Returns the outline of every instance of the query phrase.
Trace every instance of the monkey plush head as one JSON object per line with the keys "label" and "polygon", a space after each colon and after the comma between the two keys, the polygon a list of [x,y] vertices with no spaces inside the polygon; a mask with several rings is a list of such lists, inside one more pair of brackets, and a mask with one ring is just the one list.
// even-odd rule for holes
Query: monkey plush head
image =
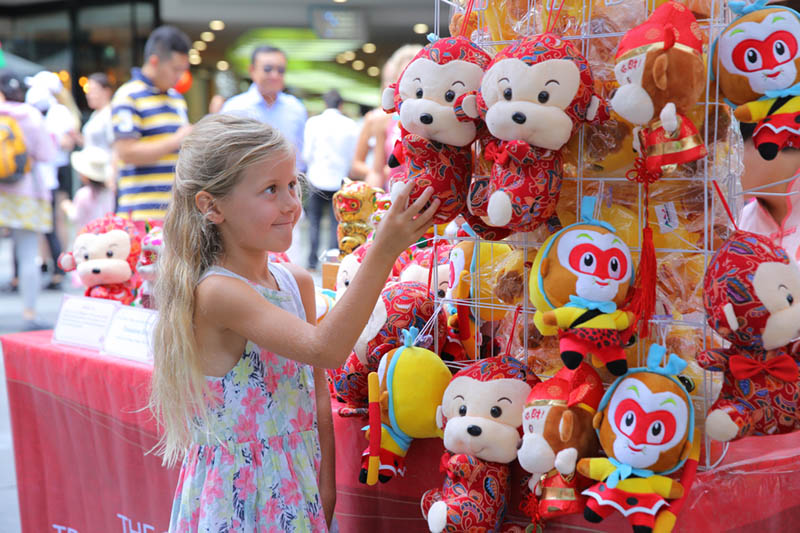
{"label": "monkey plush head", "polygon": [[661,111],[667,103],[673,103],[678,113],[685,115],[703,94],[706,84],[706,68],[702,56],[702,33],[690,9],[672,0],[658,7],[644,23],[628,31],[620,41],[616,56],[615,74],[620,87],[610,102],[614,111],[633,124],[643,125],[658,117]]}
{"label": "monkey plush head", "polygon": [[584,197],[582,208],[583,220],[564,228],[547,239],[538,252],[531,269],[529,288],[531,300],[537,309],[545,311],[561,307],[578,298],[598,302],[614,302],[619,308],[626,298],[634,276],[634,266],[630,250],[610,224],[592,218],[595,197]]}
{"label": "monkey plush head", "polygon": [[741,16],[725,28],[713,45],[711,66],[713,74],[719,81],[721,93],[736,106],[759,99],[770,91],[784,91],[799,82],[800,50],[798,43],[800,36],[800,15],[792,9],[775,6],[767,6],[764,0],[743,8]]}
{"label": "monkey plush head", "polygon": [[686,367],[686,362],[674,354],[670,354],[665,365],[661,364],[667,350],[662,345],[652,345],[649,352],[646,367],[632,369],[613,383],[604,396],[600,404],[600,409],[594,420],[601,446],[609,458],[636,469],[648,470],[656,474],[667,474],[676,471],[683,465],[689,454],[694,436],[694,410],[689,394],[676,378],[677,374]]}

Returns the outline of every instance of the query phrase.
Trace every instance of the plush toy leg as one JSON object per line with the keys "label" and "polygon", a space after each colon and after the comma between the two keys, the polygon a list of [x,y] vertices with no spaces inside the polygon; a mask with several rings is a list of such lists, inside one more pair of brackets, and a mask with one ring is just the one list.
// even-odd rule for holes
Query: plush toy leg
{"label": "plush toy leg", "polygon": [[487,213],[490,224],[494,226],[501,227],[505,226],[511,221],[513,210],[511,199],[507,193],[503,191],[496,191],[490,196],[487,208]]}
{"label": "plush toy leg", "polygon": [[599,523],[608,516],[615,510],[612,506],[601,506],[597,501],[592,498],[589,498],[584,509],[584,518],[588,521],[594,523]]}
{"label": "plush toy leg", "polygon": [[710,438],[714,440],[725,442],[748,435],[752,433],[752,422],[755,418],[750,407],[741,402],[728,399],[720,399],[715,404],[706,419],[706,431]]}
{"label": "plush toy leg", "polygon": [[433,504],[442,500],[442,494],[441,489],[431,489],[427,491],[422,495],[420,503],[423,518],[427,519],[429,511]]}
{"label": "plush toy leg", "polygon": [[626,373],[628,367],[626,354],[621,346],[608,346],[610,347],[596,348],[590,350],[597,358],[604,362],[609,372],[616,376],[620,376]]}
{"label": "plush toy leg", "polygon": [[439,533],[444,530],[447,524],[448,506],[444,501],[439,501],[432,504],[427,514],[427,520],[429,529],[431,533]]}
{"label": "plush toy leg", "polygon": [[564,364],[568,369],[573,370],[577,368],[583,360],[584,354],[588,348],[587,343],[569,334],[561,334],[559,341],[560,356]]}

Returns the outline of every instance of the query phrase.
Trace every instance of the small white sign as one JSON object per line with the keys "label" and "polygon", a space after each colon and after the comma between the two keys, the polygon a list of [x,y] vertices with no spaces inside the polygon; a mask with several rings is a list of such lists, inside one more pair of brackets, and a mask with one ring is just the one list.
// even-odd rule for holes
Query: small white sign
{"label": "small white sign", "polygon": [[120,303],[111,300],[69,295],[65,293],[54,330],[53,342],[80,346],[100,350],[103,344],[103,339],[113,316]]}
{"label": "small white sign", "polygon": [[663,204],[656,205],[654,209],[659,223],[660,233],[665,234],[673,231],[679,226],[679,221],[676,209],[673,202],[667,202]]}
{"label": "small white sign", "polygon": [[105,353],[145,363],[153,363],[151,338],[158,315],[156,311],[140,307],[120,306],[113,315],[104,338],[102,349]]}

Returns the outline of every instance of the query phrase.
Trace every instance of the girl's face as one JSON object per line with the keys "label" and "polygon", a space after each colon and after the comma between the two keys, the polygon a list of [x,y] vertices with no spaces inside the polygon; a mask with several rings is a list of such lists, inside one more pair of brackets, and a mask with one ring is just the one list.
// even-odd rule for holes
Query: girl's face
{"label": "girl's face", "polygon": [[92,109],[95,110],[101,109],[110,103],[112,92],[111,90],[104,87],[95,81],[93,80],[88,80],[86,87],[86,97],[88,106]]}
{"label": "girl's face", "polygon": [[292,243],[292,230],[300,217],[301,209],[295,159],[291,152],[278,159],[267,160],[254,164],[245,170],[241,180],[227,196],[217,201],[220,210],[224,216],[223,222],[219,225],[223,233],[226,250],[231,244],[244,248],[260,251],[285,252]]}

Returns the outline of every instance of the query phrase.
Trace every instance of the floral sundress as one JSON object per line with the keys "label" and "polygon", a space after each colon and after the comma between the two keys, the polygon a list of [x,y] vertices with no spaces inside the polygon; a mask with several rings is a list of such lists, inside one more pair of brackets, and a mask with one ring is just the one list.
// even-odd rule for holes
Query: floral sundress
{"label": "floral sundress", "polygon": [[[317,427],[317,420],[312,367],[269,352],[248,341],[241,359],[225,377],[207,377],[212,396],[210,403],[211,437],[198,428],[194,432],[194,443],[188,451],[182,465],[173,505],[169,531],[176,533],[327,532],[317,481],[321,456]],[[269,267],[278,282],[279,291],[263,287],[218,266],[212,267],[201,279],[211,275],[224,275],[242,279],[271,302],[305,320],[305,313],[294,276],[280,264],[270,263]]]}

